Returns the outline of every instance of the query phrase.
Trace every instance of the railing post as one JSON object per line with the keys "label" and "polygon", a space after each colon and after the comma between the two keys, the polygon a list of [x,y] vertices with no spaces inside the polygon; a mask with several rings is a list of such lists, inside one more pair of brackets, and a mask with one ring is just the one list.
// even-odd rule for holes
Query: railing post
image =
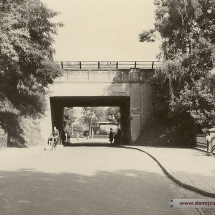
{"label": "railing post", "polygon": [[116,63],[116,69],[118,69],[118,60]]}
{"label": "railing post", "polygon": [[154,67],[154,60],[152,63],[152,70]]}
{"label": "railing post", "polygon": [[81,62],[80,60],[79,66],[80,70],[82,67]]}
{"label": "railing post", "polygon": [[61,62],[61,67],[63,70],[63,62]]}
{"label": "railing post", "polygon": [[98,60],[98,69],[100,69],[100,62]]}
{"label": "railing post", "polygon": [[137,63],[135,60],[135,68],[136,70]]}

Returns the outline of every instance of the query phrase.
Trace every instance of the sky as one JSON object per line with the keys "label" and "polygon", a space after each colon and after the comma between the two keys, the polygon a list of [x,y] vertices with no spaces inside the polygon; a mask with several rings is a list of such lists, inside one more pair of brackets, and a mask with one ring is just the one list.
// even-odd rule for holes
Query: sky
{"label": "sky", "polygon": [[61,13],[51,21],[56,22],[61,21],[65,26],[58,30],[58,35],[54,37],[55,39],[54,47],[56,51],[54,58],[57,61],[85,61],[89,60],[100,61],[116,61],[127,60],[133,61],[156,60],[156,55],[159,51],[159,43],[143,43],[139,42],[139,35],[143,30],[147,30],[154,27],[154,9],[153,0],[59,0],[40,0],[52,9]]}

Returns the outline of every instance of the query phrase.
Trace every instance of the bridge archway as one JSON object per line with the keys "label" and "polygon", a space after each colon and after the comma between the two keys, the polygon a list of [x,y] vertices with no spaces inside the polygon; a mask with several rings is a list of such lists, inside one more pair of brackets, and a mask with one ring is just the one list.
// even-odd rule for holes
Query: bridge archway
{"label": "bridge archway", "polygon": [[120,107],[121,117],[122,142],[126,143],[130,143],[131,141],[131,133],[130,112],[130,97],[128,96],[74,96],[53,96],[55,97],[50,97],[51,114],[52,122],[52,127],[55,126],[61,131],[63,128],[63,113],[64,107],[89,107],[116,106]]}

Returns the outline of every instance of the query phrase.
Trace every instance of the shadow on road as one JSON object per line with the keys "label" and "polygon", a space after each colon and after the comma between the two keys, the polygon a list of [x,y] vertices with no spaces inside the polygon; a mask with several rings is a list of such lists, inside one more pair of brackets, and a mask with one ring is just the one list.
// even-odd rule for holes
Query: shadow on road
{"label": "shadow on road", "polygon": [[1,201],[0,214],[12,214],[21,215],[26,214],[72,214],[76,215],[89,214],[96,214],[100,215],[106,214],[111,215],[120,214],[124,215],[137,214],[167,214],[176,214],[181,214],[180,210],[176,210],[169,207],[169,199],[174,198],[173,194],[169,190],[168,185],[164,183],[160,184],[161,175],[157,173],[152,173],[130,170],[121,170],[114,172],[99,171],[95,174],[91,176],[82,175],[70,173],[50,173],[40,172],[29,169],[23,169],[19,171],[0,171],[0,185],[1,189],[0,194],[0,203]]}

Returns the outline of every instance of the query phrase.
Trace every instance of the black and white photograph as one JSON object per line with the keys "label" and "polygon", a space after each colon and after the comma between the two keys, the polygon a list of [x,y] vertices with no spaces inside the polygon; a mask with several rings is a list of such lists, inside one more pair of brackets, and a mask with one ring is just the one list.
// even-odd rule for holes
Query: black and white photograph
{"label": "black and white photograph", "polygon": [[215,0],[27,0],[0,0],[0,215],[215,215]]}

